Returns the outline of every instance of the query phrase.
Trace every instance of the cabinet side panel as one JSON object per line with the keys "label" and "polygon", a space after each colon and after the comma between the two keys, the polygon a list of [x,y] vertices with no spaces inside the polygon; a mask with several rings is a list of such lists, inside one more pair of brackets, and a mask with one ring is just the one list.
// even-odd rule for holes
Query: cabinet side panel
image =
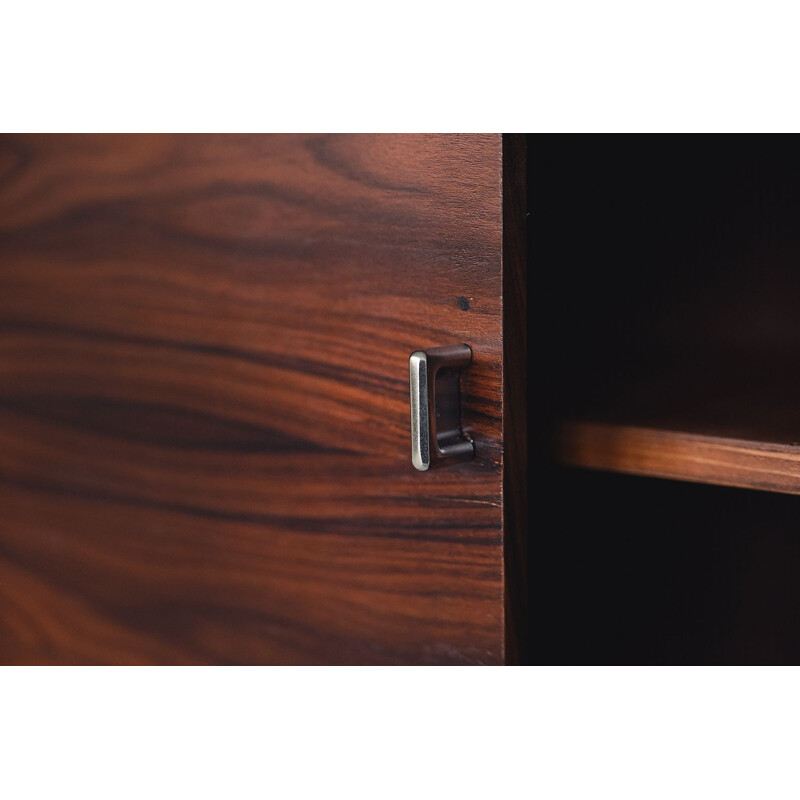
{"label": "cabinet side panel", "polygon": [[527,245],[526,226],[527,204],[527,143],[525,134],[504,134],[503,139],[503,339],[506,344],[503,354],[503,433],[504,445],[503,462],[507,659],[509,663],[525,663],[532,658],[529,645],[527,562],[528,555],[527,504],[527,314]]}

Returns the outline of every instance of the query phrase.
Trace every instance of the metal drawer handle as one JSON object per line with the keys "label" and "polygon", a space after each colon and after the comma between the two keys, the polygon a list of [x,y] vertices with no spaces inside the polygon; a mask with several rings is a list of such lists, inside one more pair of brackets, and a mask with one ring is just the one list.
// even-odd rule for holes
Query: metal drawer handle
{"label": "metal drawer handle", "polygon": [[411,450],[413,467],[421,471],[471,459],[474,455],[474,444],[471,438],[462,431],[460,419],[460,372],[471,364],[472,352],[467,344],[459,344],[412,352],[409,361],[411,416]]}

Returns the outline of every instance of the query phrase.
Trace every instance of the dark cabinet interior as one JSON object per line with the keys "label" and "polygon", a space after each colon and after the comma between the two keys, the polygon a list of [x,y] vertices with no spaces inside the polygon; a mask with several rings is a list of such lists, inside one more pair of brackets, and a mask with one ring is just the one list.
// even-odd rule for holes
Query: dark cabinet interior
{"label": "dark cabinet interior", "polygon": [[528,144],[530,333],[531,507],[530,565],[531,659],[543,663],[787,663],[800,655],[800,496],[800,449],[800,173],[800,162],[784,139],[753,137],[529,136]]}

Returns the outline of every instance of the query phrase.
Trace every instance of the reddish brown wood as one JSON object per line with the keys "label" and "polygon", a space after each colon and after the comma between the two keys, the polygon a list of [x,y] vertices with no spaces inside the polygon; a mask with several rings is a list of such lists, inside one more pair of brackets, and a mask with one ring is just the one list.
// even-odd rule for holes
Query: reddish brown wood
{"label": "reddish brown wood", "polygon": [[695,434],[672,430],[603,423],[573,422],[564,425],[558,444],[558,456],[564,464],[625,473],[794,494],[800,494],[800,445],[779,442],[765,442]]}
{"label": "reddish brown wood", "polygon": [[[502,149],[500,136],[80,136],[4,136],[0,147],[0,662],[20,663],[499,663],[505,659],[502,433]],[[409,463],[407,358],[412,349],[469,342],[475,361],[463,377],[463,422],[478,446],[475,461],[421,475]]]}
{"label": "reddish brown wood", "polygon": [[754,360],[741,357],[708,359],[698,357],[691,370],[684,365],[671,369],[662,366],[624,388],[616,388],[613,400],[558,427],[557,448],[560,461],[569,464],[637,474],[795,494],[800,494],[800,440],[797,411],[800,401],[800,390],[791,359],[764,356]]}

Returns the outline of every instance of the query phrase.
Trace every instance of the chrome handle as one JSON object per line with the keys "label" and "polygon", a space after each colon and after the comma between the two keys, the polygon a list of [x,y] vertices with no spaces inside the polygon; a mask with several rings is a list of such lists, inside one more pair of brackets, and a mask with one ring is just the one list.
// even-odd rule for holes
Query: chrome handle
{"label": "chrome handle", "polygon": [[413,466],[420,471],[471,459],[474,455],[474,444],[470,437],[462,432],[460,417],[460,372],[471,364],[472,352],[467,344],[459,344],[412,352],[409,361],[411,420],[411,453]]}

